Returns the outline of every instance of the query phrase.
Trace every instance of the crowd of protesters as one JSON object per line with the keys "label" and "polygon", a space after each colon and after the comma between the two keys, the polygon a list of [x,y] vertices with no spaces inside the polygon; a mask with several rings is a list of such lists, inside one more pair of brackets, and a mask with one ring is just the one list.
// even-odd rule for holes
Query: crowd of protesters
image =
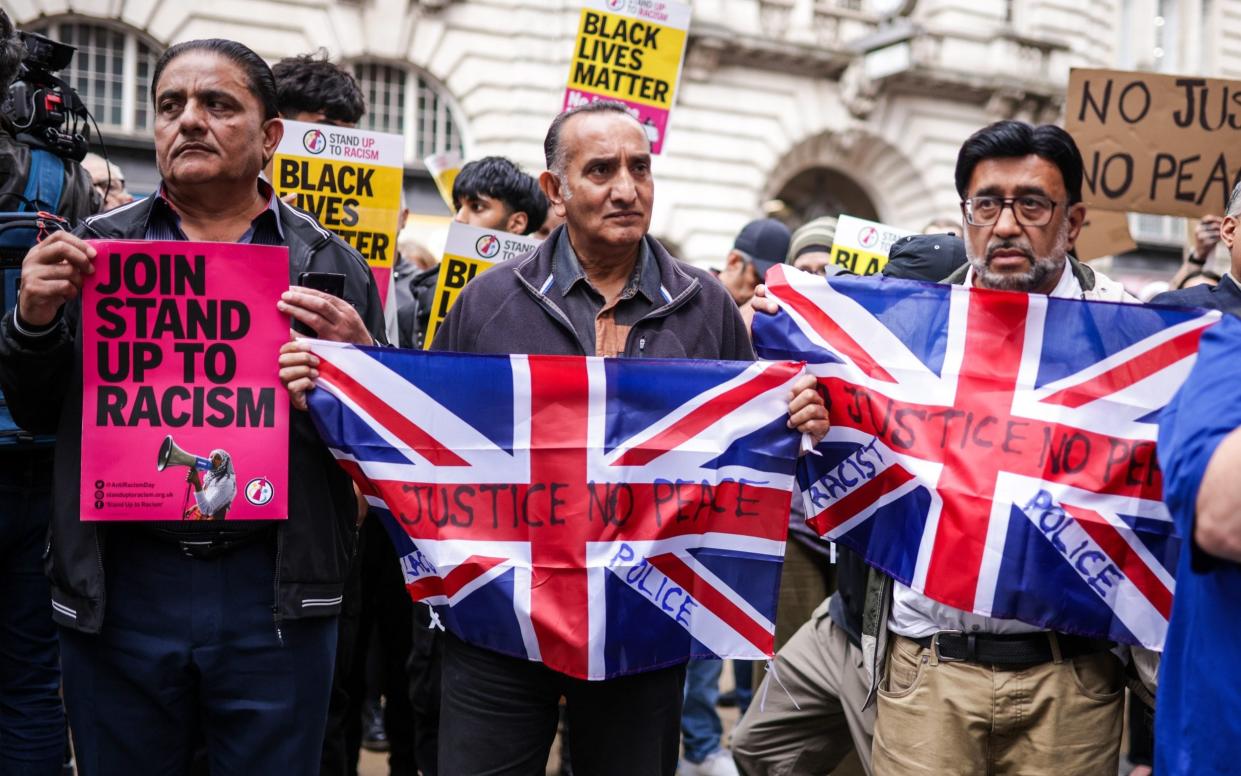
{"label": "crowd of protesters", "polygon": [[[962,611],[930,599],[815,535],[794,498],[775,626],[777,655],[764,672],[736,662],[729,698],[721,698],[721,661],[699,660],[599,682],[571,678],[542,665],[471,645],[444,631],[430,607],[410,601],[393,544],[320,440],[304,409],[319,362],[300,338],[282,347],[278,366],[291,398],[289,520],[273,526],[202,521],[100,526],[78,520],[82,394],[79,290],[96,257],[89,238],[193,240],[287,246],[295,265],[345,276],[341,297],[293,285],[278,302],[280,311],[330,341],[423,348],[438,265],[429,251],[403,234],[395,273],[396,325],[385,323],[374,278],[352,248],[275,193],[264,177],[287,119],[355,127],[366,108],[354,78],[322,56],[297,56],[270,66],[240,42],[202,39],[173,45],[154,64],[150,86],[160,184],[152,195],[135,201],[120,168],[97,156],[86,160],[96,212],[26,253],[18,304],[0,323],[0,385],[16,422],[34,433],[56,433],[55,461],[18,483],[6,462],[5,487],[44,496],[4,502],[0,524],[0,774],[62,774],[70,740],[78,774],[354,774],[363,742],[386,748],[392,775],[542,774],[558,734],[562,773],[687,776],[827,774],[853,753],[866,774],[1115,774],[1127,726],[1134,774],[1229,774],[1241,760],[1240,704],[1230,680],[1241,562],[1240,410],[1229,402],[1230,374],[1210,373],[1219,388],[1179,397],[1163,418],[1159,442],[1168,505],[1185,540],[1168,645],[1157,684],[1154,655],[1111,642]],[[748,222],[711,273],[681,262],[649,230],[655,187],[648,136],[622,105],[598,101],[549,118],[544,170],[533,176],[501,156],[466,163],[451,188],[454,219],[464,224],[544,238],[537,249],[480,276],[466,288],[430,344],[432,351],[753,360],[749,322],[777,310],[761,282],[778,263],[830,277],[845,272],[833,262],[834,217],[790,226],[772,217]],[[1007,121],[980,128],[960,148],[953,184],[962,202],[961,219],[938,220],[893,246],[884,274],[894,277],[1069,298],[1139,304],[1124,288],[1073,255],[1085,217],[1082,156],[1063,129]],[[1156,303],[1241,312],[1240,185],[1222,216],[1203,218],[1185,264]],[[788,425],[819,440],[829,430],[825,402],[806,376],[788,399]],[[1196,371],[1241,358],[1241,324],[1225,321],[1205,339]],[[7,18],[0,11],[0,83],[8,84],[20,55]],[[1233,266],[1221,278],[1204,267],[1221,241]],[[741,712],[730,741],[717,707],[726,700]],[[29,560],[32,540],[43,546],[48,578]],[[1196,401],[1221,408],[1205,420],[1185,410]]]}

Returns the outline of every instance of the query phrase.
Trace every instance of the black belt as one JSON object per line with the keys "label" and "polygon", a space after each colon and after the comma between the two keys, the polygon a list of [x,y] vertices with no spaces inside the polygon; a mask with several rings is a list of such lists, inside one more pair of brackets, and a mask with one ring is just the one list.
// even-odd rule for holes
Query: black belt
{"label": "black belt", "polygon": [[266,540],[272,535],[273,527],[263,526],[248,531],[220,536],[207,533],[200,535],[151,527],[147,535],[163,543],[175,545],[185,557],[198,560],[207,560],[217,558],[242,547]]}
{"label": "black belt", "polygon": [[912,640],[923,648],[931,648],[933,640],[938,637],[938,654],[940,662],[968,662],[999,666],[1027,666],[1048,663],[1056,659],[1052,646],[1053,637],[1058,645],[1060,659],[1065,660],[1084,655],[1108,651],[1112,645],[1108,641],[1059,633],[1041,632],[1022,634],[996,634],[955,631],[942,631],[937,634]]}

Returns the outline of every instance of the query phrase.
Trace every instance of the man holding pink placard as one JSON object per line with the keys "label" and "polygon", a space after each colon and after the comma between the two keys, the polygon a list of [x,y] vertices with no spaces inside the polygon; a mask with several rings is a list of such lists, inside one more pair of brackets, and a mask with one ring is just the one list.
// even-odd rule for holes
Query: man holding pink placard
{"label": "man holding pink placard", "polygon": [[[356,506],[352,487],[304,416],[289,418],[286,395],[264,393],[276,376],[275,355],[292,319],[324,339],[369,344],[383,338],[383,318],[373,277],[359,255],[309,217],[280,202],[258,174],[282,137],[271,70],[253,51],[233,41],[207,40],[175,44],[156,63],[152,81],[156,153],[163,182],[155,195],[90,219],[73,235],[55,234],[26,254],[18,308],[0,323],[0,383],[19,422],[33,431],[57,431],[56,490],[49,559],[53,616],[60,628],[65,692],[80,774],[187,773],[197,731],[204,733],[212,773],[317,773],[331,680],[341,591],[353,549]],[[337,295],[289,285],[306,271],[335,281]]]}

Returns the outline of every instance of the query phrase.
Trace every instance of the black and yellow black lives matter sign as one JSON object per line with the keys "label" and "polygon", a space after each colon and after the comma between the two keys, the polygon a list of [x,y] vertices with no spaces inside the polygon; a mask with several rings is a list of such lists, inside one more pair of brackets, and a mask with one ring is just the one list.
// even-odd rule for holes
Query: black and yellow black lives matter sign
{"label": "black and yellow black lives matter sign", "polygon": [[514,258],[538,247],[541,241],[535,238],[476,227],[454,221],[450,227],[437,279],[424,347],[429,349],[439,327],[467,284],[480,274],[495,264]]}
{"label": "black and yellow black lives matter sign", "polygon": [[653,153],[660,153],[676,92],[685,50],[690,16],[690,5],[676,0],[586,0],[581,11],[563,106],[566,110],[594,100],[616,100],[625,103],[631,113],[644,127],[650,140]]}
{"label": "black and yellow black lives matter sign", "polygon": [[382,299],[386,293],[396,254],[396,234],[401,202],[404,144],[401,136],[333,126],[285,120],[285,133],[273,162],[272,182],[279,196],[294,194],[296,205],[359,251],[375,274]]}

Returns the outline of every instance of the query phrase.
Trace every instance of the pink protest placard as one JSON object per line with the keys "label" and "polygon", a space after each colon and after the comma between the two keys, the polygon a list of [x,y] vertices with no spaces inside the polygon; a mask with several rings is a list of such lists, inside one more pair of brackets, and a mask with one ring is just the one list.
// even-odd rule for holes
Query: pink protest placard
{"label": "pink protest placard", "polygon": [[81,482],[81,520],[95,521],[287,519],[289,401],[278,379],[278,348],[289,338],[289,322],[276,310],[276,301],[289,284],[289,261],[287,248],[220,243],[122,241],[91,241],[97,252],[94,274],[87,277],[82,293],[83,403]]}

